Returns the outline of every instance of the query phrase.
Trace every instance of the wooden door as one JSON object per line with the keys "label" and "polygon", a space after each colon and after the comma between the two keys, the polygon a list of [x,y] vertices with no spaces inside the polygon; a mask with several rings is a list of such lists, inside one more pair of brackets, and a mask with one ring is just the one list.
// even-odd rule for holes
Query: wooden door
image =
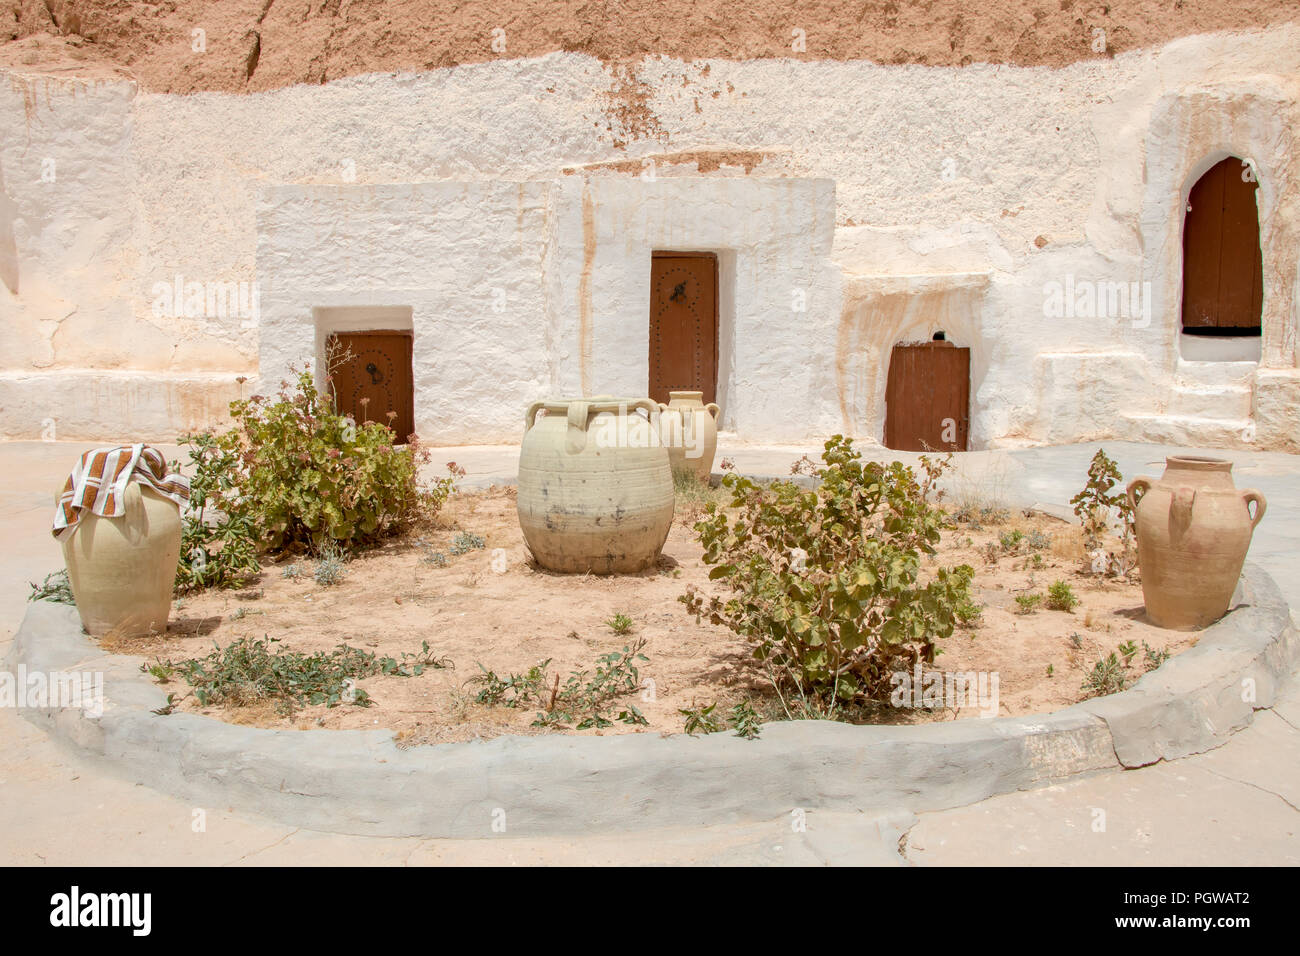
{"label": "wooden door", "polygon": [[892,351],[887,379],[884,442],[890,449],[916,451],[965,451],[967,446],[969,423],[969,348],[957,348],[951,342],[937,341],[924,343],[895,345]]}
{"label": "wooden door", "polygon": [[1262,304],[1262,266],[1256,198],[1257,182],[1251,170],[1238,159],[1231,156],[1210,169],[1192,188],[1185,213],[1184,237],[1182,325],[1186,333],[1206,335],[1259,335]]}
{"label": "wooden door", "polygon": [[[415,430],[413,408],[412,333],[404,331],[366,331],[338,333],[330,337],[329,354],[341,357],[333,369],[332,378],[336,407],[342,414],[349,415],[360,424],[370,421],[388,425],[394,430],[396,443],[406,443]],[[395,413],[390,421],[389,412]]]}
{"label": "wooden door", "polygon": [[714,254],[655,253],[652,257],[649,339],[649,395],[654,401],[667,402],[671,390],[699,390],[705,403],[717,401],[718,333],[717,306],[717,259]]}

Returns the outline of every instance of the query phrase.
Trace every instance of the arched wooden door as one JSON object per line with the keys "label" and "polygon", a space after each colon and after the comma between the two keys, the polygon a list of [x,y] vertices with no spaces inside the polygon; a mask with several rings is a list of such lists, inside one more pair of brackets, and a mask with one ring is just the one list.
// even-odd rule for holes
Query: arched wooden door
{"label": "arched wooden door", "polygon": [[1208,170],[1190,191],[1183,232],[1183,281],[1182,326],[1185,333],[1200,335],[1259,335],[1262,304],[1262,268],[1256,193],[1258,186],[1252,167],[1231,156]]}

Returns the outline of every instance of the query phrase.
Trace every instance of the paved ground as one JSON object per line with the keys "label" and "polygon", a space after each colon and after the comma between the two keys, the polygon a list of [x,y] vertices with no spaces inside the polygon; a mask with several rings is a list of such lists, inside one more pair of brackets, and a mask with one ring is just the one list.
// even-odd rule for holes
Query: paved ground
{"label": "paved ground", "polygon": [[[826,813],[717,827],[534,840],[485,833],[482,840],[389,839],[325,834],[294,829],[220,808],[196,808],[108,773],[65,753],[11,710],[0,710],[0,864],[505,864],[900,864],[900,840],[906,861],[920,865],[989,864],[1082,865],[1204,864],[1283,865],[1300,863],[1300,681],[1292,681],[1279,705],[1215,752],[1134,771],[1109,773],[918,817],[893,808],[862,808],[862,813]],[[48,529],[53,491],[84,445],[0,442],[0,537],[8,546],[0,551],[0,654],[4,656],[23,612],[28,583],[63,564]],[[953,492],[1002,501],[1011,506],[1062,505],[1074,494],[1096,445],[1065,446],[963,455]],[[1258,487],[1269,499],[1268,515],[1257,532],[1250,557],[1268,569],[1294,607],[1300,607],[1300,581],[1296,569],[1300,523],[1300,458],[1276,453],[1228,452],[1238,487]],[[436,449],[436,461],[457,460],[475,485],[513,480],[518,449],[504,446]],[[820,450],[727,445],[719,450],[744,473],[782,476],[799,455]],[[1167,447],[1106,442],[1127,477],[1160,474]]]}

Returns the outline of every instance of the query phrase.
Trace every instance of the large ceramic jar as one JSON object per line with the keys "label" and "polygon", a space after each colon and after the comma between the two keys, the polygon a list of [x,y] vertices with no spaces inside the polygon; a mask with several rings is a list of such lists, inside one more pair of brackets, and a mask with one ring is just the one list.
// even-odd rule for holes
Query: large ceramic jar
{"label": "large ceramic jar", "polygon": [[60,540],[75,603],[86,631],[95,637],[111,632],[118,636],[131,637],[166,631],[181,544],[181,520],[177,503],[134,480],[126,485],[122,501],[124,515],[106,518],[84,510],[73,529]]}
{"label": "large ceramic jar", "polygon": [[717,443],[716,418],[720,408],[714,403],[702,403],[702,391],[669,391],[670,401],[666,404],[660,404],[661,413],[660,428],[661,437],[668,450],[673,471],[688,470],[701,480],[707,481],[711,474]]}
{"label": "large ceramic jar", "polygon": [[534,402],[527,411],[519,464],[517,510],[525,540],[539,566],[558,572],[607,574],[635,572],[656,564],[674,517],[674,491],[667,450],[658,439],[658,408],[650,399],[599,398]]}
{"label": "large ceramic jar", "polygon": [[1205,628],[1228,610],[1255,528],[1265,513],[1266,501],[1257,490],[1235,488],[1231,475],[1231,462],[1219,459],[1173,456],[1167,458],[1165,471],[1159,481],[1140,476],[1128,485],[1128,498],[1135,509],[1138,559],[1147,614],[1155,625],[1175,629]]}

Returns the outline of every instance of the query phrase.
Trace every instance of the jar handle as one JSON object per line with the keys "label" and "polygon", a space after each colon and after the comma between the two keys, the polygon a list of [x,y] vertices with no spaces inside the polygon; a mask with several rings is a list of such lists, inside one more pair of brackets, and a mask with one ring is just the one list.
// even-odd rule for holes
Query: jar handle
{"label": "jar handle", "polygon": [[629,414],[638,409],[644,409],[647,414],[647,418],[653,421],[657,419],[661,412],[661,408],[666,410],[667,406],[648,398],[634,400],[629,404],[628,409]]}
{"label": "jar handle", "polygon": [[[1132,511],[1136,513],[1137,506],[1141,499],[1150,489],[1152,483],[1152,479],[1145,477],[1138,477],[1128,484],[1127,489],[1127,494],[1128,502]],[[1141,488],[1141,495],[1135,495],[1135,492]]]}
{"label": "jar handle", "polygon": [[1265,513],[1267,505],[1265,497],[1262,493],[1255,489],[1244,489],[1241,493],[1247,508],[1248,515],[1250,510],[1249,506],[1252,501],[1256,503],[1256,507],[1254,515],[1252,519],[1251,528],[1252,532],[1261,520]]}
{"label": "jar handle", "polygon": [[573,401],[568,404],[567,415],[566,450],[575,454],[581,452],[586,445],[588,420],[591,402],[585,401]]}
{"label": "jar handle", "polygon": [[539,400],[530,404],[525,414],[525,436],[535,422],[535,416],[538,410],[543,407],[546,403]]}
{"label": "jar handle", "polygon": [[716,422],[717,419],[721,410],[716,403],[707,403],[704,408],[710,413]]}

